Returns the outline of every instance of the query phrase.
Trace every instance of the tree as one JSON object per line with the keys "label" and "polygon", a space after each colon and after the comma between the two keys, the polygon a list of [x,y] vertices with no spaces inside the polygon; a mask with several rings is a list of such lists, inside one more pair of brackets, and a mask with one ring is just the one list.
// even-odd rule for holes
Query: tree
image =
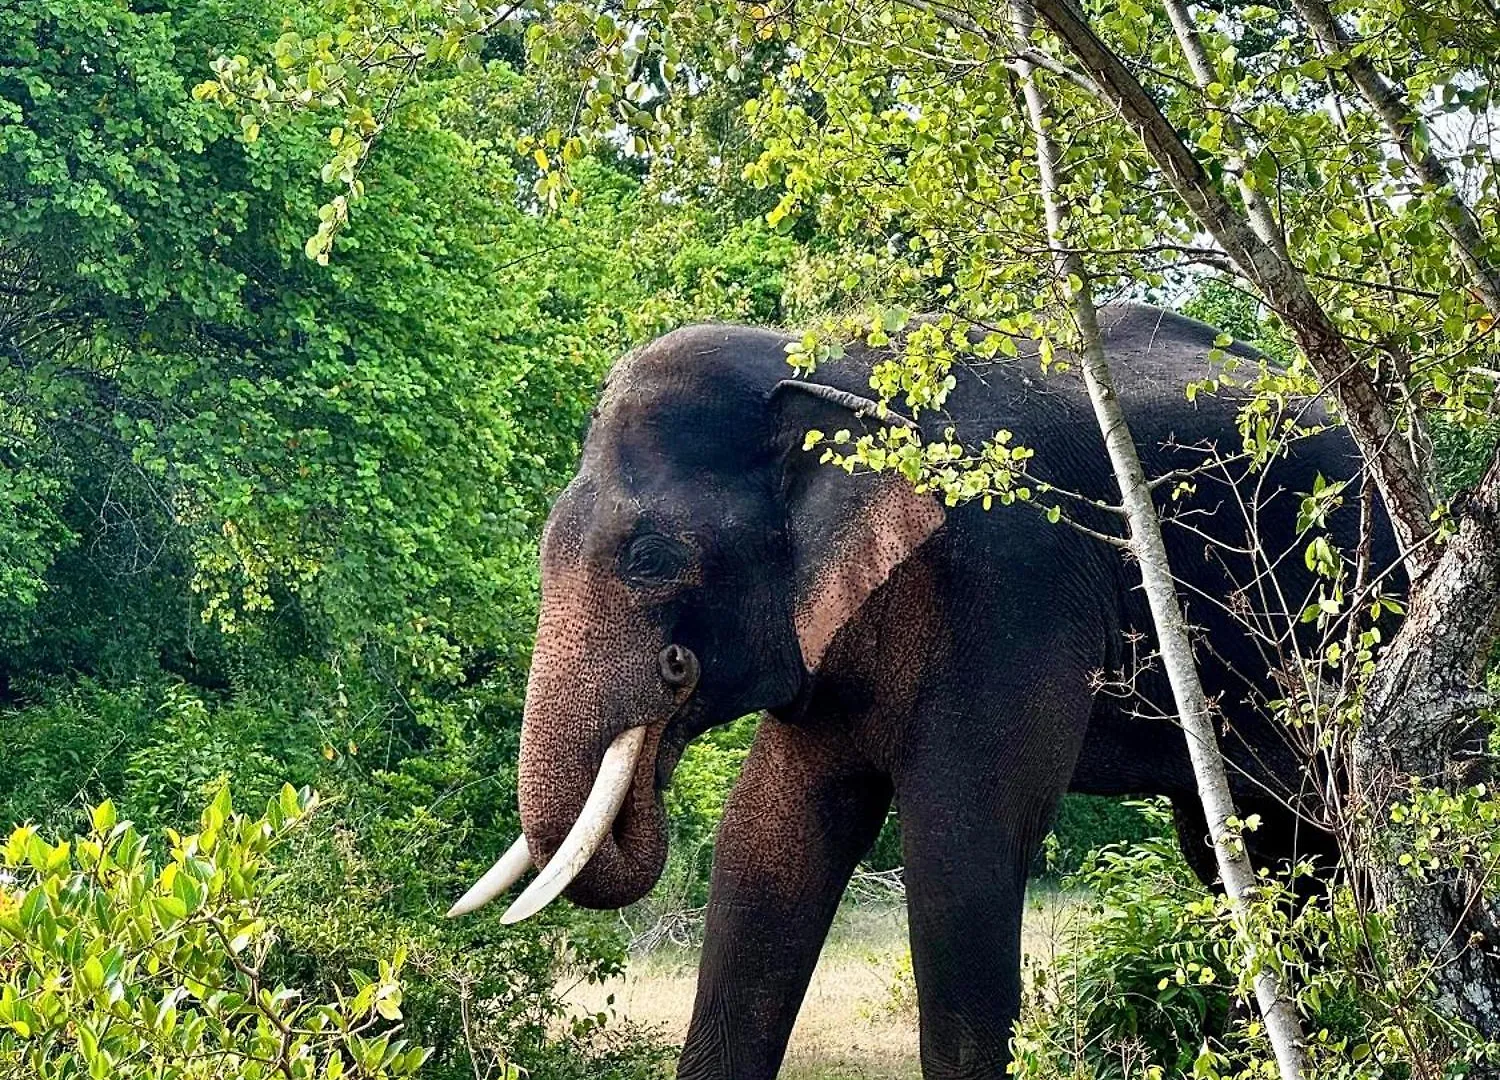
{"label": "tree", "polygon": [[[1107,96],[1125,115],[1185,203],[1292,331],[1325,390],[1337,400],[1383,494],[1415,580],[1406,623],[1371,673],[1350,760],[1355,797],[1364,801],[1351,855],[1422,961],[1430,964],[1445,1007],[1493,1039],[1500,1031],[1500,911],[1486,878],[1464,867],[1438,888],[1416,883],[1378,836],[1408,785],[1465,786],[1485,697],[1476,694],[1500,626],[1500,448],[1442,548],[1428,549],[1438,499],[1417,455],[1394,453],[1399,431],[1385,418],[1393,391],[1412,393],[1411,377],[1368,372],[1288,252],[1257,176],[1232,152],[1226,171],[1236,178],[1243,209],[1233,208],[1132,74],[1065,2],[1045,0],[1038,7]],[[1417,149],[1412,109],[1374,70],[1363,47],[1356,47],[1324,4],[1311,0],[1294,5],[1323,50],[1349,77],[1422,186],[1412,192],[1456,247],[1463,276],[1449,286],[1468,286],[1481,302],[1471,305],[1462,291],[1453,303],[1487,330],[1499,313],[1489,242],[1480,232],[1479,219],[1453,189],[1450,172],[1430,149]],[[1185,6],[1166,0],[1178,40],[1199,86],[1213,100],[1221,83]],[[1245,145],[1240,119],[1231,110],[1221,125],[1231,148]],[[1415,410],[1401,419],[1418,444],[1424,416]],[[1450,88],[1475,69],[1460,64],[1441,73]],[[1361,202],[1372,232],[1382,217],[1370,198]],[[1462,316],[1456,337],[1474,338]]]}
{"label": "tree", "polygon": [[[324,270],[302,258],[306,222],[327,190],[315,177],[329,140],[311,117],[276,125],[274,141],[190,93],[215,52],[268,47],[256,37],[283,20],[314,35],[335,25],[315,4],[208,0],[176,12],[112,3],[11,5],[0,19],[0,44],[23,61],[0,74],[0,234],[5,237],[0,433],[0,548],[4,553],[0,629],[12,650],[0,667],[105,667],[99,658],[161,649],[207,661],[218,631],[318,640],[333,650],[391,657],[396,676],[450,678],[478,652],[512,652],[529,644],[533,568],[527,555],[542,511],[571,461],[595,385],[609,357],[694,311],[764,310],[779,298],[777,243],[766,228],[701,228],[701,215],[654,213],[634,179],[596,163],[580,166],[580,202],[562,217],[540,217],[517,196],[531,178],[510,145],[534,101],[531,85],[503,64],[427,84],[384,129],[383,155],[368,164],[369,212],[340,263]],[[724,288],[718,265],[758,264],[758,294]]]}
{"label": "tree", "polygon": [[[696,129],[694,103],[706,88],[752,81],[744,115],[762,149],[747,178],[781,194],[766,220],[783,230],[808,217],[834,233],[872,238],[885,254],[841,267],[840,284],[871,297],[940,308],[998,331],[980,347],[999,350],[1014,332],[1069,344],[1052,257],[1076,252],[1099,296],[1182,290],[1212,271],[1255,295],[1295,346],[1289,366],[1251,375],[1259,402],[1244,415],[1245,453],[1254,460],[1278,452],[1298,426],[1275,406],[1311,390],[1349,427],[1400,540],[1411,587],[1406,620],[1393,640],[1381,640],[1379,580],[1359,551],[1334,552],[1316,531],[1318,501],[1353,498],[1353,491],[1310,492],[1307,557],[1326,582],[1305,618],[1320,625],[1339,619],[1348,645],[1293,659],[1287,708],[1327,734],[1351,800],[1333,812],[1350,868],[1407,950],[1382,977],[1408,991],[1431,986],[1442,1009],[1492,1040],[1500,1035],[1500,915],[1495,907],[1494,797],[1483,783],[1490,708],[1481,679],[1500,628],[1500,450],[1461,499],[1444,501],[1431,468],[1431,423],[1483,432],[1497,401],[1493,293],[1497,182],[1488,129],[1497,44],[1495,22],[1481,0],[1433,11],[1373,1],[1337,9],[1299,0],[1289,9],[1037,0],[1044,31],[1021,35],[994,6],[921,0],[720,8],[646,2],[604,7],[536,2],[447,21],[446,63],[474,27],[512,19],[524,25],[534,60],[567,54],[590,74],[562,121],[534,136],[538,199],[558,204],[568,193],[564,171],[597,132],[662,162]],[[1024,451],[1000,433],[986,447],[862,445],[850,450],[865,467],[903,466],[960,497],[1014,503],[1034,496]],[[254,65],[223,66],[210,94],[272,111],[308,78],[334,88],[313,102],[339,116],[394,100],[403,92],[383,61],[342,64],[337,81],[317,59],[274,87]],[[942,323],[909,339],[905,362],[877,372],[874,390],[909,411],[938,404],[961,345]],[[1018,80],[1024,71],[1047,84],[1063,170],[1055,201],[1068,209],[1065,247],[1046,235]],[[416,70],[436,61],[435,46],[387,27]],[[889,310],[863,330],[877,344],[905,318]],[[794,361],[815,362],[838,351],[814,334]],[[1441,840],[1436,851],[1401,827],[1416,815]]]}
{"label": "tree", "polygon": [[[1040,87],[1035,64],[1022,58],[1017,63],[1036,155],[1041,197],[1058,276],[1080,344],[1080,367],[1120,492],[1130,539],[1128,548],[1140,567],[1163,662],[1172,688],[1223,886],[1241,927],[1245,958],[1252,971],[1257,1000],[1275,1055],[1281,1080],[1300,1080],[1306,1071],[1305,1038],[1296,1010],[1294,992],[1284,988],[1285,975],[1256,953],[1248,928],[1257,891],[1256,875],[1236,824],[1239,820],[1215,730],[1212,709],[1197,669],[1192,640],[1175,584],[1154,495],[1114,384],[1084,256],[1069,246],[1068,210],[1061,202],[1060,153],[1054,139],[1055,122],[1045,90]],[[1036,18],[1029,0],[1013,0],[1014,25],[1021,39],[1029,38]]]}

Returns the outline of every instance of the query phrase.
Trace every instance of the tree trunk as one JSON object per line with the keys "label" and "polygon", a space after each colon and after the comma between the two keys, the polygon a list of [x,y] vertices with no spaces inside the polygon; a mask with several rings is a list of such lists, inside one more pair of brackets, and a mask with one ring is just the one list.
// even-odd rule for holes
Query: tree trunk
{"label": "tree trunk", "polygon": [[[1067,245],[1065,208],[1060,204],[1059,157],[1046,100],[1031,65],[1023,59],[1019,66],[1036,149],[1048,235],[1062,287],[1081,339],[1081,363],[1084,379],[1120,490],[1133,551],[1138,560],[1163,659],[1187,743],[1220,874],[1253,975],[1254,990],[1278,1064],[1281,1080],[1300,1080],[1305,1073],[1304,1040],[1293,997],[1267,957],[1259,957],[1248,919],[1259,887],[1238,829],[1230,824],[1236,815],[1209,705],[1196,667],[1190,638],[1178,598],[1153,497],[1110,372],[1088,275],[1081,256]],[[1028,38],[1033,14],[1028,0],[1013,0],[1012,6],[1022,39]]]}
{"label": "tree trunk", "polygon": [[1398,863],[1399,852],[1388,842],[1392,807],[1408,798],[1410,781],[1457,792],[1490,778],[1481,771],[1486,734],[1481,686],[1486,661],[1500,631],[1500,453],[1498,449],[1485,477],[1470,496],[1462,522],[1429,576],[1413,592],[1403,624],[1383,655],[1367,692],[1362,723],[1353,740],[1352,768],[1361,846],[1360,869],[1378,907],[1393,918],[1415,962],[1431,967],[1440,1005],[1490,1039],[1500,1038],[1500,881],[1485,878],[1498,870],[1493,865],[1416,877]]}
{"label": "tree trunk", "polygon": [[[1482,672],[1500,631],[1500,453],[1462,510],[1456,534],[1442,547],[1429,542],[1436,500],[1416,455],[1401,435],[1388,399],[1320,305],[1299,268],[1259,236],[1244,213],[1221,192],[1130,69],[1100,39],[1070,0],[1033,0],[1037,9],[1140,138],[1184,203],[1291,329],[1326,390],[1337,400],[1392,519],[1413,584],[1405,623],[1380,656],[1353,741],[1351,778],[1362,824],[1357,851],[1346,853],[1401,940],[1410,944],[1415,960],[1429,967],[1443,1007],[1490,1039],[1500,1038],[1500,881],[1488,879],[1494,867],[1442,874],[1436,883],[1419,880],[1399,865],[1399,853],[1388,841],[1392,807],[1407,797],[1412,779],[1453,793],[1478,778],[1465,773],[1485,732],[1480,713]],[[1487,247],[1464,223],[1472,219],[1455,211],[1446,216],[1481,295],[1490,295]],[[1374,106],[1407,152],[1415,150],[1405,109],[1389,88],[1365,78],[1361,90],[1376,97]],[[1414,156],[1407,160],[1425,182],[1443,181],[1447,173]],[[1297,0],[1304,17],[1316,13],[1307,0]]]}

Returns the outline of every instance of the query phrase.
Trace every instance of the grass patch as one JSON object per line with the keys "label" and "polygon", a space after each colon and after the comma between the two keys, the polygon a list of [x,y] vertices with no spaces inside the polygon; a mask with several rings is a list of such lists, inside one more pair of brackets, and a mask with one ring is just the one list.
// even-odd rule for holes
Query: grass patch
{"label": "grass patch", "polygon": [[[846,903],[837,916],[806,994],[780,1076],[785,1080],[919,1080],[918,1021],[904,906],[893,902]],[[698,950],[669,945],[633,959],[624,975],[601,984],[562,986],[564,999],[580,1014],[611,1012],[633,1024],[653,1029],[676,1044],[685,1037],[695,993]],[[1030,963],[1049,964],[1077,903],[1054,887],[1038,883],[1030,893],[1023,929],[1023,948]]]}

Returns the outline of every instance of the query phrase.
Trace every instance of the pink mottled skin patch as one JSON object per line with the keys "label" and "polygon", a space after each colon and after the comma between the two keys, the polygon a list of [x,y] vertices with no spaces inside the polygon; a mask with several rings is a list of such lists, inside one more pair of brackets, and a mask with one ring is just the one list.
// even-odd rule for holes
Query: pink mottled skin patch
{"label": "pink mottled skin patch", "polygon": [[866,502],[867,510],[848,519],[834,540],[831,551],[823,557],[821,569],[804,596],[799,596],[793,618],[806,669],[816,670],[838,630],[851,621],[867,599],[945,520],[945,513],[938,501],[929,495],[918,494],[903,478],[887,475],[874,480],[881,488],[878,496]]}
{"label": "pink mottled skin patch", "polygon": [[661,733],[688,692],[665,686],[655,666],[666,641],[641,604],[602,557],[590,557],[582,544],[565,530],[549,530],[543,546],[543,599],[525,706],[520,759],[519,789],[522,823],[534,859],[543,866],[565,838],[592,787],[605,748],[614,737],[631,727],[645,726],[648,732],[631,788],[611,835],[567,894],[584,906],[615,907],[639,898],[655,881],[667,856],[664,813],[653,782]]}

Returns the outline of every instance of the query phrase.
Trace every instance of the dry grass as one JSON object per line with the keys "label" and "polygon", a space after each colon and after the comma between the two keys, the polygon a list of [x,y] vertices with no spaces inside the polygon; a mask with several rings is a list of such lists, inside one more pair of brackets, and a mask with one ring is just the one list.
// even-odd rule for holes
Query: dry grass
{"label": "dry grass", "polygon": [[[781,1075],[784,1080],[919,1080],[916,1002],[911,983],[904,908],[894,903],[848,905],[840,912],[819,961],[793,1033]],[[672,1042],[684,1038],[693,1003],[697,960],[696,951],[669,947],[633,960],[625,976],[601,985],[571,987],[566,998],[582,1012],[607,1011],[609,995],[614,995],[614,1012],[636,1023],[658,1028]],[[1074,903],[1056,892],[1041,891],[1031,897],[1023,930],[1023,949],[1038,960],[1050,956]]]}

